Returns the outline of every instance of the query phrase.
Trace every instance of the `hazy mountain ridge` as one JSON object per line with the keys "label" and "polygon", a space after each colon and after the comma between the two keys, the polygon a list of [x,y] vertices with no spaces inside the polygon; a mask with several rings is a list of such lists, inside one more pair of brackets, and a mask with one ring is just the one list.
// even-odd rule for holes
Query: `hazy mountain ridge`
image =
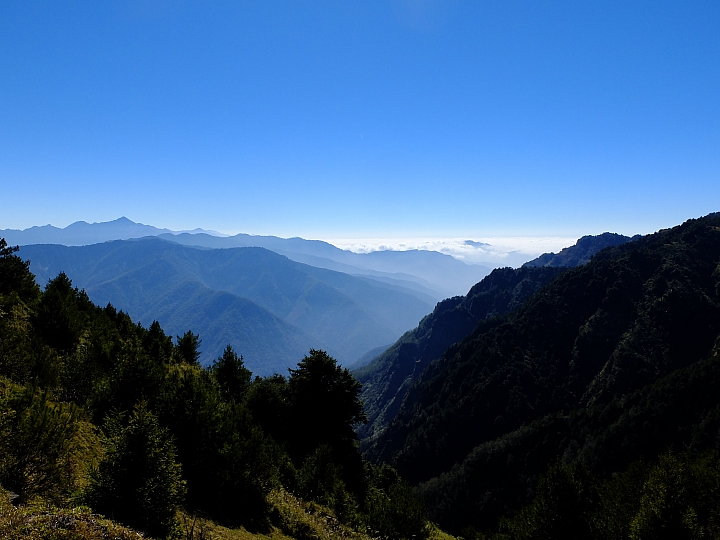
{"label": "hazy mountain ridge", "polygon": [[430,293],[434,292],[436,298],[448,297],[467,290],[490,272],[490,268],[479,265],[470,265],[442,253],[424,250],[390,251],[376,251],[368,253],[356,253],[340,249],[326,242],[296,238],[285,239],[272,236],[258,236],[243,234],[222,238],[218,238],[205,234],[179,234],[177,235],[161,235],[161,238],[187,245],[217,248],[226,247],[262,247],[286,256],[292,260],[318,267],[341,271],[347,273],[381,277],[414,282]]}
{"label": "hazy mountain ridge", "polygon": [[0,230],[0,237],[4,237],[10,245],[55,244],[78,246],[116,240],[136,239],[148,236],[154,236],[183,245],[209,248],[262,247],[286,256],[294,261],[339,272],[376,277],[383,281],[393,280],[402,282],[397,284],[431,296],[435,301],[466,291],[489,272],[490,268],[480,265],[469,265],[450,256],[438,252],[421,250],[376,252],[361,254],[343,250],[323,241],[244,234],[229,236],[200,229],[188,232],[179,232],[136,223],[124,217],[108,222],[90,224],[80,221],[61,229],[49,225],[21,230]]}
{"label": "hazy mountain ridge", "polygon": [[[438,522],[492,527],[499,516],[527,501],[534,479],[563,454],[567,460],[579,456],[599,471],[621,470],[633,459],[654,459],[673,438],[666,430],[663,414],[645,413],[645,425],[628,430],[628,420],[641,411],[625,399],[634,394],[655,395],[652,407],[660,407],[659,387],[669,400],[674,390],[661,382],[677,370],[692,370],[711,355],[720,331],[720,215],[714,214],[601,252],[589,263],[563,272],[516,312],[481,322],[467,338],[449,348],[438,362],[431,363],[408,392],[397,415],[367,453],[372,459],[390,462],[415,482],[426,481],[422,489]],[[676,419],[689,429],[707,432],[702,410]],[[594,427],[559,430],[558,424],[587,415]],[[719,406],[716,389],[711,385],[704,390],[709,396],[688,394],[690,400],[708,400],[711,408]],[[624,439],[632,453],[620,460],[609,441]],[[623,411],[632,416],[616,424]],[[664,433],[663,438],[652,439],[654,433]],[[643,445],[645,435],[655,442]]]}
{"label": "hazy mountain ridge", "polygon": [[[296,354],[311,347],[325,348],[347,362],[353,361],[370,349],[393,341],[407,328],[412,326],[432,308],[432,303],[418,299],[419,293],[300,264],[263,248],[240,248],[217,250],[190,248],[153,238],[136,241],[119,241],[80,247],[46,246],[25,246],[20,253],[31,260],[31,268],[41,283],[63,271],[96,301],[103,304],[109,302],[147,324],[156,318],[173,333],[178,334],[192,328],[204,341],[205,362],[221,352],[224,344],[231,343],[243,354],[254,349],[264,351],[261,359],[247,353],[247,362],[257,373],[266,373],[263,363],[291,365],[298,360]],[[224,301],[233,314],[232,333],[217,323],[225,316],[207,308],[221,305],[210,299],[220,290],[234,296]],[[254,313],[254,323],[268,330],[261,341],[266,345],[252,343],[241,337],[255,331],[248,328],[240,332],[242,314]],[[189,297],[178,289],[188,281],[196,283],[193,294]],[[250,310],[246,301],[255,302],[257,309]],[[169,311],[169,306],[184,307],[178,312]],[[269,329],[282,331],[276,338]],[[204,306],[199,312],[189,306]],[[262,318],[258,310],[266,312]]]}
{"label": "hazy mountain ridge", "polygon": [[[123,217],[108,222],[90,223],[83,221],[77,221],[63,228],[55,227],[51,225],[35,226],[23,230],[11,229],[0,230],[0,237],[5,238],[9,245],[52,244],[58,244],[70,246],[80,246],[114,240],[120,240],[173,233],[169,229],[156,227],[135,222]],[[214,232],[196,228],[192,233],[219,234]]]}

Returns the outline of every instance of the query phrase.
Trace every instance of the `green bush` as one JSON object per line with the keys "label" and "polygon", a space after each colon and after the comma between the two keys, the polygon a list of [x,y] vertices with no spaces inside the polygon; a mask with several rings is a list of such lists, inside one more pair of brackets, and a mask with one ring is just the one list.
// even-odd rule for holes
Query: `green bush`
{"label": "green bush", "polygon": [[395,469],[383,463],[380,467],[370,466],[368,472],[369,485],[365,500],[368,530],[371,536],[394,539],[424,538],[428,536],[428,520],[425,506],[415,495],[409,484],[402,480]]}
{"label": "green bush", "polygon": [[690,539],[708,537],[717,538],[718,529],[714,526],[713,512],[717,512],[720,487],[720,475],[715,460],[708,458],[691,461],[686,456],[669,453],[660,457],[659,461],[651,470],[644,484],[639,510],[630,523],[630,538],[634,540],[649,540],[669,538],[680,539]]}
{"label": "green bush", "polygon": [[134,409],[126,425],[124,415],[119,413],[106,418],[104,441],[105,455],[91,475],[86,497],[93,509],[128,526],[142,530],[153,536],[166,537],[171,531],[177,510],[185,495],[185,484],[181,477],[181,469],[175,458],[175,447],[166,429],[160,427],[155,416],[148,410],[145,402],[140,402]]}
{"label": "green bush", "polygon": [[348,490],[342,478],[343,474],[342,467],[335,462],[332,449],[326,445],[320,445],[313,453],[308,456],[297,473],[297,481],[300,493],[303,498],[320,503],[334,510],[337,517],[344,524],[357,524],[359,518],[358,513],[358,504],[353,495]]}
{"label": "green bush", "polygon": [[418,539],[427,537],[427,519],[424,505],[414,495],[411,487],[403,481],[391,486],[387,492],[375,487],[369,489],[366,501],[368,516],[368,527],[371,535],[392,539],[407,539],[414,538]]}
{"label": "green bush", "polygon": [[30,387],[20,389],[0,380],[0,484],[19,495],[19,502],[25,502],[36,496],[45,497],[58,503],[67,498],[74,487],[77,475],[87,429],[81,418],[81,412],[75,405],[50,401],[46,392]]}
{"label": "green bush", "polygon": [[599,500],[596,483],[585,467],[576,462],[570,465],[558,464],[550,468],[546,475],[542,477],[538,483],[536,495],[531,504],[523,508],[510,519],[501,521],[500,532],[507,538],[522,540],[592,538],[590,523],[592,514],[598,506]]}

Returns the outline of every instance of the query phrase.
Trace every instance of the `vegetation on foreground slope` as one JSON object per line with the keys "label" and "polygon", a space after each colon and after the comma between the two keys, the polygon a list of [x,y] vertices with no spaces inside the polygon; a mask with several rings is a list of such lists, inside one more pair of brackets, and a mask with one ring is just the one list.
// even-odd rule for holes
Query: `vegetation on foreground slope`
{"label": "vegetation on foreground slope", "polygon": [[[44,538],[111,538],[114,526],[93,514],[101,514],[156,539],[179,534],[178,515],[202,515],[218,525],[271,535],[277,528],[299,538],[317,537],[320,529],[289,511],[291,492],[304,513],[338,525],[332,534],[367,535],[395,538],[425,537],[430,533],[423,508],[393,468],[369,466],[359,455],[353,424],[364,421],[358,383],[327,354],[313,349],[288,376],[254,377],[230,345],[208,369],[198,365],[200,338],[189,331],[173,341],[156,322],[146,329],[112,307],[98,308],[61,273],[41,291],[24,261],[0,239],[0,485],[3,489],[2,527],[12,527],[20,521],[20,536],[32,533]],[[117,536],[131,538],[134,532],[118,528]],[[64,528],[63,524],[78,524],[78,530]]]}

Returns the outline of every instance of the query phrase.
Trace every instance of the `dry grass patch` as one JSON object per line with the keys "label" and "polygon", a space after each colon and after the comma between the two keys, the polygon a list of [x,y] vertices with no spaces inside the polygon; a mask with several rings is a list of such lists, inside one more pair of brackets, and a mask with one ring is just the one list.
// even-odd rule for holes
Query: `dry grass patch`
{"label": "dry grass patch", "polygon": [[145,538],[141,533],[131,530],[103,517],[92,513],[88,508],[60,509],[39,503],[15,508],[4,493],[0,493],[0,538],[11,540],[139,540]]}

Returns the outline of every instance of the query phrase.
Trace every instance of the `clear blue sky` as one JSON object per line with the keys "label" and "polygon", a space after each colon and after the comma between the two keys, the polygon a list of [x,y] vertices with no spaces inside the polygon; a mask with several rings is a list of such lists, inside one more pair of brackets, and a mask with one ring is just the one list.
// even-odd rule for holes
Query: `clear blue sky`
{"label": "clear blue sky", "polygon": [[0,4],[0,229],[51,223],[62,227],[76,220],[105,221],[124,215],[136,221],[177,229],[200,227],[225,231],[319,238],[535,235],[577,235],[608,230],[626,233],[647,232],[720,209],[720,1],[456,1],[452,0],[183,2],[171,0],[41,2],[5,0]]}

